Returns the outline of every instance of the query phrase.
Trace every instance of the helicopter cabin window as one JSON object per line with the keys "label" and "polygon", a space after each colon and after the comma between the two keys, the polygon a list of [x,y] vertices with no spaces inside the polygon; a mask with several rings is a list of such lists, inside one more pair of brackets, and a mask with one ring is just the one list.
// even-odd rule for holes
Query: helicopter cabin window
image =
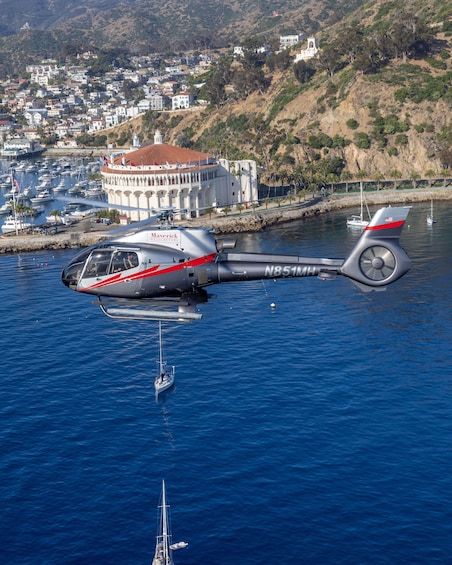
{"label": "helicopter cabin window", "polygon": [[109,270],[111,255],[111,251],[107,250],[95,250],[91,255],[86,263],[86,267],[83,274],[83,278],[89,278],[103,276],[107,274]]}
{"label": "helicopter cabin window", "polygon": [[134,252],[129,252],[117,251],[113,255],[111,266],[111,272],[118,272],[134,268],[134,267],[138,266],[139,263],[137,254]]}

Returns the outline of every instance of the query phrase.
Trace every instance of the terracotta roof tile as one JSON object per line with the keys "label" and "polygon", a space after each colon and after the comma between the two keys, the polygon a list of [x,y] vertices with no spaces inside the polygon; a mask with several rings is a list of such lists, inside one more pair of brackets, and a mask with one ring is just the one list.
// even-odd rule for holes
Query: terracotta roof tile
{"label": "terracotta roof tile", "polygon": [[178,147],[166,144],[152,144],[128,153],[123,156],[119,156],[115,158],[115,164],[121,164],[121,159],[125,158],[127,164],[133,163],[138,166],[143,165],[156,165],[197,163],[212,158],[211,154],[200,152],[185,148]]}

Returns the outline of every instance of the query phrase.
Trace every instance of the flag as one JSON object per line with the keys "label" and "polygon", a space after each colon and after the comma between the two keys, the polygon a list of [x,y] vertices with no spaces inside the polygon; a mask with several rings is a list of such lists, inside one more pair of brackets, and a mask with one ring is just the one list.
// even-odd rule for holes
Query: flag
{"label": "flag", "polygon": [[18,182],[14,176],[13,177],[13,184],[16,190],[16,192],[19,192],[20,191],[20,187]]}

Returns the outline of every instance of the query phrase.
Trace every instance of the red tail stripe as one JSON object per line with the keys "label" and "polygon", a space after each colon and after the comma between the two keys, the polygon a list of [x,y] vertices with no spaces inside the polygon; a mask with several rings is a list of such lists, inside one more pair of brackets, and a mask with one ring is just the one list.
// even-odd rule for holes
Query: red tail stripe
{"label": "red tail stripe", "polygon": [[402,227],[405,221],[406,220],[401,220],[397,221],[378,225],[374,226],[367,226],[364,231],[373,231],[385,229],[393,229],[397,228]]}
{"label": "red tail stripe", "polygon": [[81,290],[81,292],[85,292],[89,290],[96,289],[123,282],[127,279],[128,281],[143,279],[151,276],[155,276],[174,272],[189,267],[193,267],[212,262],[216,258],[216,253],[215,253],[189,261],[172,265],[169,267],[159,270],[160,265],[156,265],[146,270],[131,274],[119,273],[107,279],[102,280],[95,284]]}

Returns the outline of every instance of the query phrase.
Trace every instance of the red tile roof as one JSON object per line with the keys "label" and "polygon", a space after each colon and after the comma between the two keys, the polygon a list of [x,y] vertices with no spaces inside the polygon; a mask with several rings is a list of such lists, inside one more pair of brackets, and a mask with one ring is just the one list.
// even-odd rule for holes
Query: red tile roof
{"label": "red tile roof", "polygon": [[115,164],[121,164],[124,157],[127,165],[133,164],[137,166],[146,165],[186,164],[191,163],[195,165],[200,162],[206,160],[213,157],[211,154],[200,152],[185,148],[178,147],[166,144],[152,144],[115,158]]}

